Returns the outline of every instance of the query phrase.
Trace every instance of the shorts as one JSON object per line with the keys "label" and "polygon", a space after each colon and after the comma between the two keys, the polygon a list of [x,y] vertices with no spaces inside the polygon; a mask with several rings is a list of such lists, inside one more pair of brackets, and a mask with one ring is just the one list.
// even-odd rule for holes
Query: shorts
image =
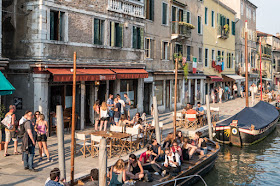
{"label": "shorts", "polygon": [[120,119],[121,118],[116,118],[115,116],[114,121],[114,122],[118,123]]}
{"label": "shorts", "polygon": [[13,138],[12,135],[13,132],[16,132],[14,131],[9,131],[5,130],[5,140],[6,142],[10,142],[11,140],[11,138],[14,142],[18,141],[17,137]]}
{"label": "shorts", "polygon": [[47,137],[46,134],[39,135],[37,134],[36,138],[37,142],[46,142],[47,141]]}
{"label": "shorts", "polygon": [[103,117],[99,120],[104,121],[108,121],[108,117]]}
{"label": "shorts", "polygon": [[109,117],[112,118],[113,118],[114,114],[114,111],[113,110],[109,110]]}

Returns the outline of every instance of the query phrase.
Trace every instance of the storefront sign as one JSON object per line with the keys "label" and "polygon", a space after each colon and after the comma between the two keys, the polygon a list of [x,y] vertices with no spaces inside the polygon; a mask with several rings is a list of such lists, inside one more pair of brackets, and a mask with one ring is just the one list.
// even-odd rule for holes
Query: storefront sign
{"label": "storefront sign", "polygon": [[193,74],[197,73],[196,72],[197,66],[197,58],[193,57]]}
{"label": "storefront sign", "polygon": [[100,75],[100,80],[106,80],[106,76]]}

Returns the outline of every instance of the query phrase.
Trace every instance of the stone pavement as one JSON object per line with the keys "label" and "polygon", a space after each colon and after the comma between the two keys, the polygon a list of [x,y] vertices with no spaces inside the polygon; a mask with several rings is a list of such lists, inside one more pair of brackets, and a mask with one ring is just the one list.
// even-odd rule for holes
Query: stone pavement
{"label": "stone pavement", "polygon": [[[32,173],[23,169],[23,165],[21,160],[21,155],[12,155],[8,157],[3,156],[4,152],[0,151],[0,186],[11,185],[19,185],[23,186],[26,185],[31,186],[36,185],[44,185],[45,181],[49,175],[50,170],[54,168],[59,166],[58,161],[57,138],[54,136],[48,138],[48,146],[50,154],[54,161],[55,162],[47,162],[45,157],[42,162],[38,162],[38,156],[36,156],[34,162],[37,169],[40,171],[36,173]],[[75,178],[82,176],[89,173],[92,168],[98,168],[98,157],[94,158],[88,157],[84,159],[80,152],[75,158]],[[245,99],[238,98],[238,99],[229,101],[221,104],[211,104],[211,107],[220,107],[220,118],[223,119],[235,114],[245,107]],[[163,136],[170,132],[172,132],[173,128],[172,122],[173,118],[171,112],[166,113],[160,114],[159,120],[164,123],[164,129]],[[66,169],[67,179],[69,182],[70,170],[70,146],[71,138],[70,134],[66,133],[65,136],[65,151]],[[108,166],[113,165],[119,157],[115,157],[108,160]],[[12,143],[10,143],[8,151],[11,154],[13,150]],[[145,150],[143,149],[135,152],[136,156],[140,154]],[[125,160],[128,159],[128,154],[124,154],[121,158]],[[38,147],[36,147],[35,153],[38,155]],[[148,117],[148,121],[152,119],[151,117]],[[85,129],[90,130],[91,128]]]}

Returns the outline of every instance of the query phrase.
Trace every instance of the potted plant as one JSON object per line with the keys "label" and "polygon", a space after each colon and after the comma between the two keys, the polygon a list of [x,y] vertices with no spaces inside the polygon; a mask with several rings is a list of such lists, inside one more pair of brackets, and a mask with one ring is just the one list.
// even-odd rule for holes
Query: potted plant
{"label": "potted plant", "polygon": [[[1,123],[0,126],[0,150],[3,150],[4,148],[4,142],[2,142],[2,134],[4,127]],[[2,121],[2,120],[5,116],[5,106],[4,105],[0,105],[0,121]]]}

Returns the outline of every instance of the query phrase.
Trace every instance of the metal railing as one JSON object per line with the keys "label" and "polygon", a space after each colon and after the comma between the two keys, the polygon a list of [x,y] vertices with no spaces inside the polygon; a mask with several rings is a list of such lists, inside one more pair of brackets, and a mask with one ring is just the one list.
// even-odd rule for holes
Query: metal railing
{"label": "metal railing", "polygon": [[227,39],[229,36],[229,28],[226,32],[226,28],[225,30],[224,26],[219,25],[218,30],[218,37],[225,39]]}
{"label": "metal railing", "polygon": [[178,21],[172,21],[172,34],[177,34],[182,35],[186,37],[191,37],[191,30],[188,26],[184,25],[180,25]]}
{"label": "metal railing", "polygon": [[170,180],[163,182],[162,182],[158,184],[152,185],[155,186],[159,186],[167,183],[174,182],[174,186],[176,186],[178,180],[179,181],[180,180],[189,178],[194,177],[199,177],[203,182],[205,186],[207,186],[207,184],[203,178],[199,175],[192,175],[184,177],[171,180]]}

